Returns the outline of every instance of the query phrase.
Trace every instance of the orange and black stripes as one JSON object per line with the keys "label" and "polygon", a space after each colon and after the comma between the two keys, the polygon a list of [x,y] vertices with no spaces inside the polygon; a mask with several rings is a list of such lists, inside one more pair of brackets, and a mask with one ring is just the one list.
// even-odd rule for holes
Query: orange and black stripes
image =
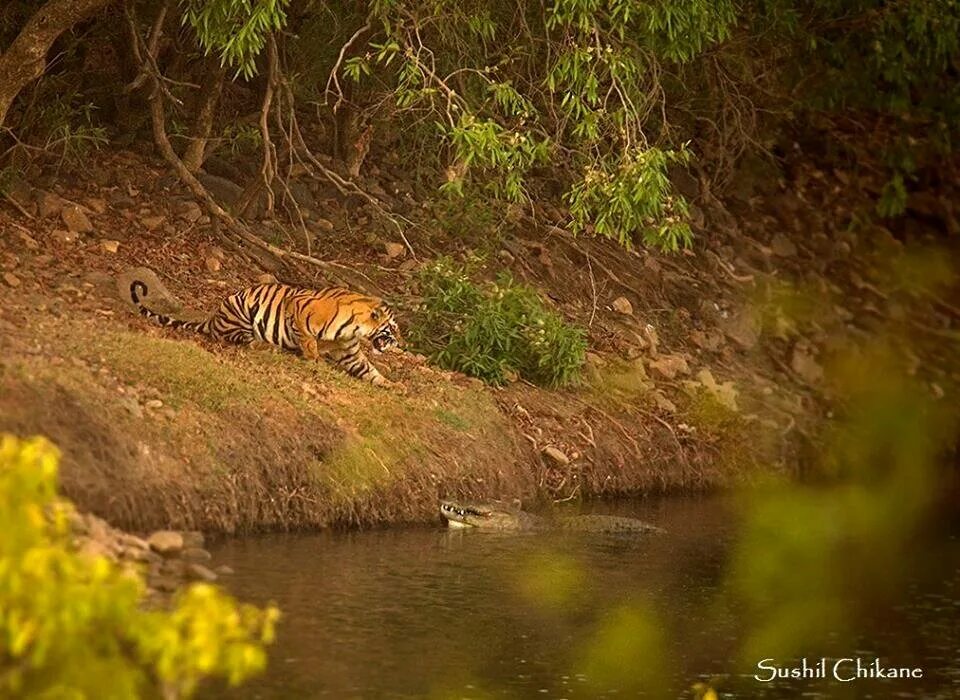
{"label": "orange and black stripes", "polygon": [[262,284],[239,291],[223,301],[215,314],[203,322],[189,322],[151,311],[140,300],[148,294],[146,283],[136,279],[130,286],[131,299],[142,315],[162,325],[190,330],[235,343],[267,342],[289,350],[300,350],[309,360],[324,355],[353,376],[378,384],[388,383],[365,356],[359,342],[360,338],[368,338],[376,353],[400,344],[399,330],[391,310],[379,298],[360,295],[343,288],[330,288],[318,291],[277,284]]}

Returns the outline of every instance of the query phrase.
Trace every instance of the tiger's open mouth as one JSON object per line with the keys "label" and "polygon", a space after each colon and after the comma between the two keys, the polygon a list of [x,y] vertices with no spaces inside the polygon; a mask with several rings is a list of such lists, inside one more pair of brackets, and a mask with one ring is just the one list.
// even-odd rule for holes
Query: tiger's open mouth
{"label": "tiger's open mouth", "polygon": [[384,328],[371,337],[370,340],[374,351],[380,353],[390,347],[395,346],[398,344],[395,337],[389,328]]}

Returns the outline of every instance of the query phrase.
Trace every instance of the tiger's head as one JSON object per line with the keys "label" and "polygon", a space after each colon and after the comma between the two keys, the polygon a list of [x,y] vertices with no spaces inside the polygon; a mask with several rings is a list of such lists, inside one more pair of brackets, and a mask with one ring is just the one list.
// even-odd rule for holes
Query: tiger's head
{"label": "tiger's head", "polygon": [[369,323],[373,327],[364,334],[368,337],[375,352],[380,353],[393,347],[402,348],[403,344],[399,329],[392,310],[384,304],[380,304],[369,312]]}

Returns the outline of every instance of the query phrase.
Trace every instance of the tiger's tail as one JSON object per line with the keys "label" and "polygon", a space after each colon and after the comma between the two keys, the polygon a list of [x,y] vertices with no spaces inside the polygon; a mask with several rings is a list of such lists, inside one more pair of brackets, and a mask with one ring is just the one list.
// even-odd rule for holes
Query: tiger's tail
{"label": "tiger's tail", "polygon": [[141,315],[157,323],[162,326],[188,330],[209,335],[212,319],[201,321],[189,321],[173,318],[167,315],[152,311],[142,303],[141,298],[148,295],[148,288],[145,282],[138,280],[132,280],[130,287],[130,294],[132,302],[136,305]]}

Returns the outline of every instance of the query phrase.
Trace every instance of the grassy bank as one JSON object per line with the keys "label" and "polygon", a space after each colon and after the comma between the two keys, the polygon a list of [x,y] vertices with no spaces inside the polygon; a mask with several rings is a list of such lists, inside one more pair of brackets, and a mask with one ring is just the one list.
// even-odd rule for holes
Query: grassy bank
{"label": "grassy bank", "polygon": [[0,409],[6,431],[46,434],[64,450],[63,491],[76,502],[122,526],[140,531],[163,526],[220,531],[311,527],[419,520],[433,513],[439,492],[487,494],[492,489],[518,493],[531,491],[529,475],[510,467],[521,460],[514,437],[489,395],[471,383],[459,387],[431,380],[429,373],[407,379],[407,394],[387,392],[356,382],[324,364],[312,365],[290,354],[202,346],[189,339],[178,340],[113,327],[114,322],[93,320],[56,322],[57,342],[34,356],[24,355],[3,364]]}

